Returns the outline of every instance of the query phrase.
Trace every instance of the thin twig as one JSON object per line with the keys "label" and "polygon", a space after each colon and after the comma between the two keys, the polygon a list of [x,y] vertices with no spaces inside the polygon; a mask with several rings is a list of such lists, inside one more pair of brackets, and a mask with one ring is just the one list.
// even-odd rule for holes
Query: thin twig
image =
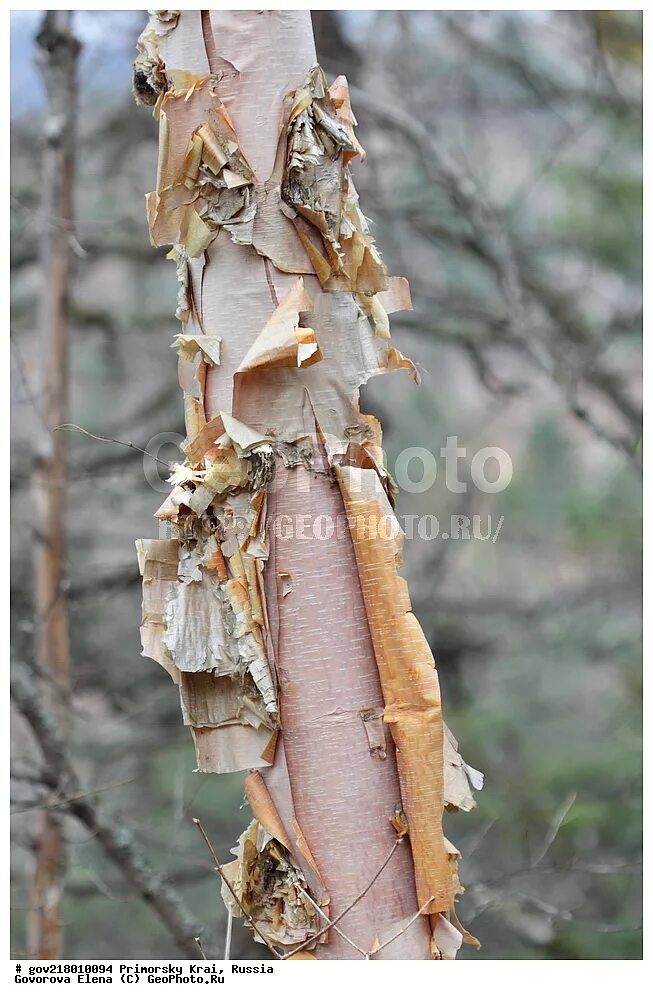
{"label": "thin twig", "polygon": [[403,837],[398,837],[395,841],[391,850],[383,863],[370,882],[340,914],[328,923],[315,934],[300,945],[283,955],[281,959],[288,959],[298,952],[305,949],[308,945],[317,940],[328,930],[340,922],[345,915],[362,899],[378,879],[389,863],[398,847],[403,842]]}
{"label": "thin twig", "polygon": [[53,428],[53,431],[63,430],[66,431],[75,431],[91,438],[102,442],[113,443],[129,448],[149,457],[159,464],[165,467],[171,471],[175,470],[171,464],[160,459],[151,453],[135,445],[130,441],[125,441],[108,436],[94,434],[74,423],[64,423]]}
{"label": "thin twig", "polygon": [[[328,922],[330,917],[320,908],[316,902],[302,887],[297,880],[295,883],[295,887],[311,904],[314,909]],[[361,954],[365,956],[368,954],[365,950],[361,948],[352,940],[336,925],[332,927],[347,943]]]}
{"label": "thin twig", "polygon": [[233,915],[232,910],[228,907],[227,914],[227,924],[225,938],[225,951],[224,958],[225,962],[229,961],[232,934],[233,920]]}
{"label": "thin twig", "polygon": [[547,831],[541,850],[537,856],[532,862],[533,868],[537,867],[544,858],[555,840],[564,821],[569,811],[573,805],[578,794],[575,791],[568,794],[554,815]]}
{"label": "thin twig", "polygon": [[203,959],[208,961],[207,955],[205,953],[201,941],[200,937],[195,937],[195,941]]}
{"label": "thin twig", "polygon": [[387,940],[374,949],[370,954],[376,955],[380,951],[392,943],[406,931],[424,912],[430,904],[434,901],[435,897],[431,896],[420,908],[406,924],[406,925]]}
{"label": "thin twig", "polygon": [[215,869],[224,882],[245,918],[263,942],[275,956],[279,959],[283,957],[267,939],[255,922],[253,918],[245,909],[242,902],[239,898],[229,880],[224,873],[223,868],[207,835],[199,819],[194,816],[193,821],[205,842],[214,863]]}
{"label": "thin twig", "polygon": [[64,806],[84,798],[121,787],[136,780],[136,778],[130,778],[119,782],[75,794],[65,798],[53,799],[11,811],[10,815],[15,815],[24,813],[35,810],[49,810]]}

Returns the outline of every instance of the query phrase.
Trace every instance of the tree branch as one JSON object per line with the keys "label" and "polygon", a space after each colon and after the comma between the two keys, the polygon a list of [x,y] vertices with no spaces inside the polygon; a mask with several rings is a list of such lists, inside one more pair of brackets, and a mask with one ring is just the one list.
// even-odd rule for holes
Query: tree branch
{"label": "tree branch", "polygon": [[168,930],[185,957],[191,959],[197,956],[196,938],[200,935],[201,928],[197,920],[167,881],[166,877],[156,872],[142,854],[126,825],[102,814],[79,790],[79,781],[54,723],[45,710],[38,693],[38,683],[32,670],[26,664],[20,664],[12,676],[10,688],[12,700],[30,726],[43,755],[43,772],[44,784],[67,797],[67,801],[58,803],[59,808],[65,805],[67,812],[83,824],[90,833],[94,835],[107,856],[120,870],[129,884],[135,886],[141,897],[154,911]]}

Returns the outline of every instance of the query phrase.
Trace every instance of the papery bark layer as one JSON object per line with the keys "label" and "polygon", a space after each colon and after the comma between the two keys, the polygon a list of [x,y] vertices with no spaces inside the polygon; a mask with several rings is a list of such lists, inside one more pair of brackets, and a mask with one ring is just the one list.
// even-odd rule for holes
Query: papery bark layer
{"label": "papery bark layer", "polygon": [[[157,189],[146,197],[153,244],[171,244],[179,282],[179,370],[186,414],[186,460],[173,472],[171,495],[156,514],[174,536],[169,542],[139,542],[144,580],[144,652],[160,661],[180,687],[184,721],[191,727],[200,771],[251,770],[245,785],[255,817],[227,866],[243,908],[276,948],[304,947],[317,958],[412,958],[453,958],[463,933],[452,923],[458,853],[442,836],[442,811],[468,801],[458,782],[448,799],[445,787],[445,737],[435,665],[397,571],[399,542],[368,535],[369,522],[390,513],[393,484],[383,464],[379,423],[359,412],[359,388],[372,376],[405,368],[418,380],[414,365],[389,344],[389,313],[411,306],[406,280],[389,277],[362,213],[347,164],[360,154],[345,78],[329,86],[315,59],[309,13],[300,11],[154,11],[140,45],[137,87],[154,96],[161,131]],[[357,951],[334,929],[320,936],[319,929],[361,895],[338,927],[361,949]],[[468,781],[451,751],[448,766]],[[410,924],[388,947],[379,947]]]}

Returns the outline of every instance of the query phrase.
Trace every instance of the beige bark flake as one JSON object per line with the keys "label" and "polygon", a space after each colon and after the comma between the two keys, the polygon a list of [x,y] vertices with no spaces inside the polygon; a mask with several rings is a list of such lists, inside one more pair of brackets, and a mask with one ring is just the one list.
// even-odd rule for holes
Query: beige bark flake
{"label": "beige bark flake", "polygon": [[164,36],[175,28],[179,17],[179,11],[150,11],[149,21],[137,42],[137,56],[134,63],[133,82],[133,92],[137,102],[147,106],[154,106],[165,91],[168,84],[164,63],[160,51],[160,43]]}
{"label": "beige bark flake", "polygon": [[442,960],[455,960],[457,953],[463,942],[463,934],[442,914],[437,914],[433,922],[432,937],[432,946],[434,958]]}
{"label": "beige bark flake", "polygon": [[[310,902],[310,890],[302,872],[283,843],[271,836],[258,820],[254,819],[239,839],[238,844],[231,852],[236,855],[236,860],[224,866],[224,873],[232,886],[241,905],[237,904],[228,889],[223,884],[222,895],[225,905],[236,916],[242,916],[242,909],[253,919],[268,941],[282,948],[292,948],[308,941],[319,928],[319,915]],[[256,933],[255,940],[261,940]]]}
{"label": "beige bark flake", "polygon": [[238,368],[238,373],[252,372],[257,369],[281,367],[300,368],[315,364],[322,359],[314,330],[300,325],[300,313],[312,310],[312,303],[305,290],[303,280],[299,278],[279,304]]}
{"label": "beige bark flake", "polygon": [[444,798],[446,808],[451,811],[461,810],[468,811],[474,809],[476,805],[473,795],[473,790],[482,790],[484,781],[484,777],[481,772],[467,765],[458,751],[458,742],[445,724],[444,729]]}
{"label": "beige bark flake", "polygon": [[384,723],[384,708],[367,708],[359,710],[359,714],[365,728],[370,750],[370,755],[377,760],[385,760],[387,756],[386,749],[386,741]]}

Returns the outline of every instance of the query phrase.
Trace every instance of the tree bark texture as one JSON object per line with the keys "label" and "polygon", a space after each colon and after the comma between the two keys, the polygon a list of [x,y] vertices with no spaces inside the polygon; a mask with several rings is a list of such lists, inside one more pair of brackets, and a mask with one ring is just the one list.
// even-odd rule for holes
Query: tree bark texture
{"label": "tree bark texture", "polygon": [[[414,366],[389,344],[388,312],[411,306],[405,278],[389,278],[360,210],[347,163],[362,151],[355,137],[346,80],[340,77],[329,89],[316,61],[308,11],[188,11],[154,13],[140,39],[133,86],[138,100],[153,106],[161,128],[157,189],[146,197],[152,243],[171,246],[179,280],[179,368],[186,418],[186,459],[173,471],[171,495],[157,512],[165,537],[137,543],[144,582],[143,653],[159,660],[179,686],[184,720],[192,731],[201,771],[249,770],[244,787],[255,817],[223,873],[261,937],[287,958],[294,951],[319,959],[453,957],[464,935],[454,916],[457,852],[442,836],[443,809],[471,806],[465,767],[443,725],[437,676],[430,650],[410,609],[405,583],[398,575],[401,531],[392,513],[392,483],[383,465],[379,423],[358,409],[358,388],[374,375]],[[360,895],[360,900],[324,935],[325,913],[333,921]],[[224,901],[240,914],[229,890]]]}

